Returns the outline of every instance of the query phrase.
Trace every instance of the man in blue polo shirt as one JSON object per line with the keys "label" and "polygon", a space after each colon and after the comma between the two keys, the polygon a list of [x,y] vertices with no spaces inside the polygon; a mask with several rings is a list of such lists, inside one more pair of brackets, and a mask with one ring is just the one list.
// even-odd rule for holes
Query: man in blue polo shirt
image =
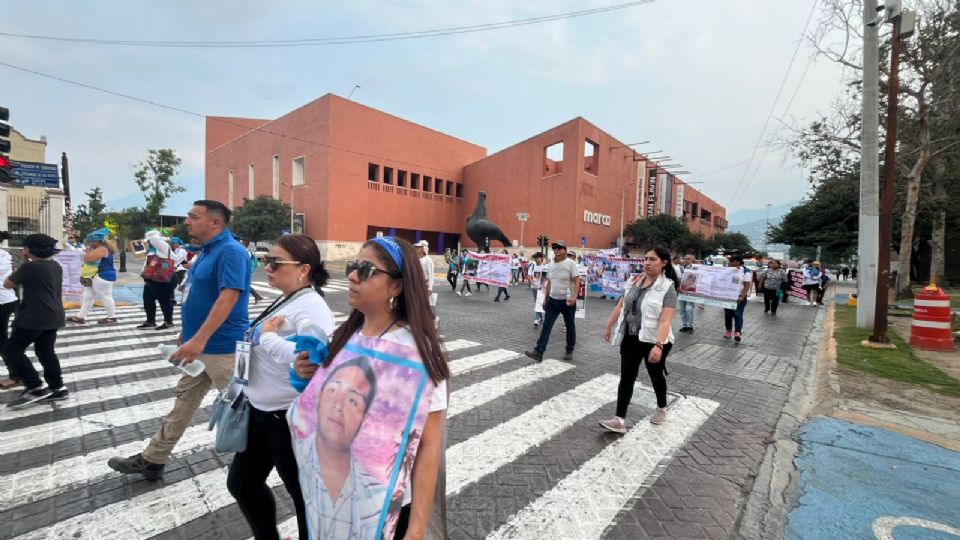
{"label": "man in blue polo shirt", "polygon": [[162,477],[165,464],[182,434],[190,424],[203,399],[212,385],[222,390],[232,379],[236,342],[242,339],[249,322],[247,310],[250,278],[249,254],[228,229],[231,211],[219,201],[201,200],[195,202],[185,222],[191,237],[202,242],[202,250],[189,269],[181,312],[182,326],[178,349],[173,355],[182,365],[199,359],[205,366],[205,370],[195,377],[184,375],[178,382],[173,410],[163,419],[161,426],[144,451],[128,458],[114,457],[107,462],[110,467],[124,474],[142,474],[148,481]]}

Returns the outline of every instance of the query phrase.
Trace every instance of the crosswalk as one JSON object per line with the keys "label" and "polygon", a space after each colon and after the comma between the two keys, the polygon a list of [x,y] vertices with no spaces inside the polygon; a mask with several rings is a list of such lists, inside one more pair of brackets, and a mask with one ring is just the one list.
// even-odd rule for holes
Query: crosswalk
{"label": "crosswalk", "polygon": [[[156,346],[175,341],[178,330],[148,331],[134,329],[142,314],[139,307],[119,308],[120,324],[102,327],[70,326],[60,331],[58,351],[63,351],[64,380],[71,391],[70,400],[13,411],[0,406],[0,539],[126,539],[162,536],[192,537],[189,528],[236,504],[226,489],[226,467],[211,456],[214,434],[206,429],[206,414],[202,411],[180,439],[170,464],[191,463],[189,476],[170,474],[163,482],[149,483],[132,478],[124,479],[105,465],[110,456],[135,454],[145,447],[158,420],[170,410],[179,372],[161,359]],[[580,377],[574,364],[553,359],[532,366],[520,353],[467,339],[444,339],[453,375],[448,413],[451,441],[447,449],[447,495],[452,513],[463,493],[491,485],[486,480],[554,445],[566,446],[583,426],[596,427],[596,416],[614,401],[619,377],[612,374]],[[655,480],[669,460],[714,413],[718,403],[703,398],[674,396],[669,423],[656,427],[640,419],[624,438],[610,438],[582,463],[552,480],[551,488],[530,500],[519,500],[506,522],[491,524],[484,533],[489,538],[601,538],[618,513]],[[49,512],[49,519],[22,520],[32,507],[88,499],[88,503]],[[638,383],[632,410],[648,415],[656,408],[652,390]],[[285,514],[280,525],[282,536],[296,536],[296,518]],[[526,395],[546,392],[552,397],[528,404]],[[284,492],[275,472],[267,483],[279,493]],[[103,490],[126,486],[120,495],[99,496]],[[211,391],[201,405],[206,409],[214,399]],[[2,403],[12,399],[13,391],[0,394]],[[250,308],[253,317],[265,307],[259,304]],[[339,324],[347,314],[334,312]]]}
{"label": "crosswalk", "polygon": [[[334,293],[349,291],[349,280],[342,278],[330,278],[327,284],[322,288],[325,293]],[[256,280],[252,282],[251,286],[261,294],[274,295],[279,295],[280,293],[277,289],[273,288],[267,281]]]}

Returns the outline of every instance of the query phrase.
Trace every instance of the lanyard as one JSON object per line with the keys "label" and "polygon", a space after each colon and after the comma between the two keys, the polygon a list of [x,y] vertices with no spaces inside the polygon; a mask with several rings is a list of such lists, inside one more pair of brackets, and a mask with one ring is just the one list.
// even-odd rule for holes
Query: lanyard
{"label": "lanyard", "polygon": [[306,287],[302,288],[288,296],[278,298],[251,323],[245,333],[245,340],[249,341],[249,339],[258,324],[272,314],[280,309],[288,301],[300,296],[305,292],[312,289],[311,285]]}
{"label": "lanyard", "polygon": [[388,331],[394,327],[398,321],[400,319],[396,318],[377,336],[377,339],[381,339]]}

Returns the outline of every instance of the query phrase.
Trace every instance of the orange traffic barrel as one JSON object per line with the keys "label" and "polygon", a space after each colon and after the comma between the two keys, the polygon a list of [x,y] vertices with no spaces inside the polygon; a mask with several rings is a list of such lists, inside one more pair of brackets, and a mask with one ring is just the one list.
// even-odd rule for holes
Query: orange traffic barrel
{"label": "orange traffic barrel", "polygon": [[941,289],[927,287],[918,292],[915,296],[910,342],[911,346],[930,350],[953,351],[953,343],[951,327],[950,297]]}

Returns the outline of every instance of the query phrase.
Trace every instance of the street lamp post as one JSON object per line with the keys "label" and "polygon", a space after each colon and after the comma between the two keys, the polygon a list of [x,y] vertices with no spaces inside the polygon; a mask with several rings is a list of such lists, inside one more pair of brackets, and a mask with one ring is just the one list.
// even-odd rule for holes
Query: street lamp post
{"label": "street lamp post", "polygon": [[524,223],[530,218],[528,213],[521,212],[516,214],[517,218],[521,225],[520,231],[519,246],[522,250],[523,246],[523,237]]}
{"label": "street lamp post", "polygon": [[770,209],[772,205],[768,203],[764,206],[766,206],[766,215],[764,235],[764,252],[766,255],[768,245],[767,238],[767,234],[769,227],[769,217]]}

